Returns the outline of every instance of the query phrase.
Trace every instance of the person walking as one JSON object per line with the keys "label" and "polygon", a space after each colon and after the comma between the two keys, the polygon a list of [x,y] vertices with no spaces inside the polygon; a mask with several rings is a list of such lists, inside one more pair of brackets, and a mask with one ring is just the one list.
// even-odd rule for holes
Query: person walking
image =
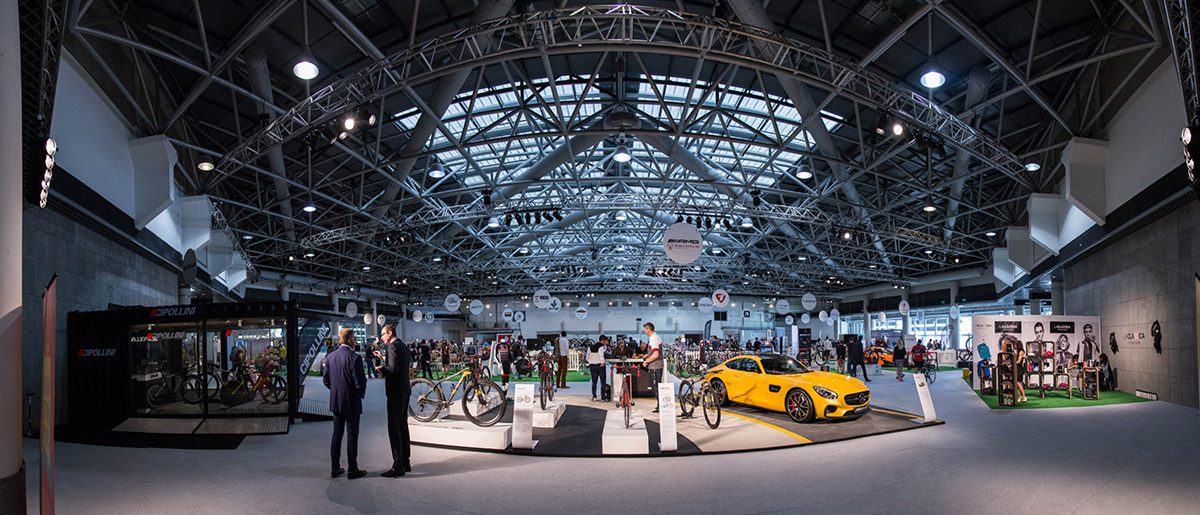
{"label": "person walking", "polygon": [[383,330],[381,351],[376,351],[375,356],[382,362],[376,367],[385,379],[387,426],[390,448],[393,461],[392,467],[380,475],[384,477],[401,477],[411,470],[410,456],[411,452],[407,414],[411,386],[408,372],[412,365],[412,358],[408,348],[396,339],[394,326],[386,325]]}
{"label": "person walking", "polygon": [[864,355],[864,339],[855,339],[848,347],[848,354],[850,373],[851,376],[856,377],[856,367],[862,368],[863,376],[864,382],[870,382],[865,366]]}
{"label": "person walking", "polygon": [[592,401],[594,402],[598,399],[596,386],[598,381],[601,386],[600,393],[603,394],[605,388],[607,388],[607,380],[605,370],[605,360],[604,356],[607,349],[608,337],[602,334],[598,341],[589,347],[586,357],[586,362],[588,365],[591,378]]}
{"label": "person walking", "polygon": [[432,380],[433,376],[431,364],[432,354],[432,343],[425,340],[422,340],[419,346],[419,365],[421,377]]}
{"label": "person walking", "polygon": [[904,381],[904,370],[906,363],[906,351],[903,340],[898,340],[893,350],[893,363],[896,368],[896,376],[898,381]]}
{"label": "person walking", "polygon": [[554,347],[554,353],[557,357],[557,388],[565,389],[569,388],[566,383],[567,370],[569,362],[570,342],[565,331],[561,331]]}
{"label": "person walking", "polygon": [[441,370],[442,377],[444,377],[449,373],[451,358],[451,347],[449,343],[443,340],[439,348],[440,352]]}
{"label": "person walking", "polygon": [[501,370],[501,388],[507,392],[507,389],[512,367],[512,354],[508,342],[497,340],[493,346],[495,350],[494,354],[496,361],[500,364]]}
{"label": "person walking", "polygon": [[323,383],[330,391],[329,407],[334,416],[334,431],[331,443],[331,477],[336,478],[347,471],[339,465],[344,432],[346,436],[346,453],[350,469],[347,477],[352,480],[365,476],[366,472],[358,468],[357,457],[357,448],[362,407],[362,400],[365,396],[367,385],[362,358],[355,353],[353,329],[343,328],[339,333],[339,347],[328,354],[322,371]]}
{"label": "person walking", "polygon": [[845,363],[847,354],[847,346],[844,339],[839,339],[835,347],[837,362],[838,373],[846,373]]}
{"label": "person walking", "polygon": [[652,413],[659,413],[658,396],[658,386],[662,381],[664,369],[664,362],[662,354],[662,338],[656,333],[654,323],[646,322],[643,326],[643,331],[649,338],[645,360],[643,365],[650,374],[656,400],[656,406]]}

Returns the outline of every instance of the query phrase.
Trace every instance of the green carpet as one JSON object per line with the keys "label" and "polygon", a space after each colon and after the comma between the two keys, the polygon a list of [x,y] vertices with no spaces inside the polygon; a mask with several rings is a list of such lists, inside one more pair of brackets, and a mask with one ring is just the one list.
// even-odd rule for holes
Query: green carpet
{"label": "green carpet", "polygon": [[1143,402],[1150,400],[1122,391],[1100,391],[1098,400],[1083,400],[1081,391],[1075,390],[1073,398],[1068,398],[1066,391],[1048,391],[1046,397],[1042,398],[1034,391],[1027,391],[1028,402],[1023,402],[1014,407],[1000,406],[998,396],[994,395],[982,395],[977,391],[975,392],[990,409],[1029,409],[1075,407],[1108,405]]}

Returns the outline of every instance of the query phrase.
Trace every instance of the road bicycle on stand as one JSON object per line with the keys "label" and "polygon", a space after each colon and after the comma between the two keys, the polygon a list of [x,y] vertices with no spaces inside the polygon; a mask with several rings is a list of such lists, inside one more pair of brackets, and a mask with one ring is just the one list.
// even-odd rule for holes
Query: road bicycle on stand
{"label": "road bicycle on stand", "polygon": [[634,388],[634,378],[641,372],[640,364],[643,360],[637,360],[637,362],[620,362],[614,363],[614,374],[620,375],[621,387],[620,394],[615,404],[623,410],[624,421],[626,430],[630,427],[631,417],[631,412],[633,404],[632,396]]}
{"label": "road bicycle on stand", "polygon": [[680,387],[678,399],[682,414],[684,418],[691,418],[697,407],[702,407],[706,422],[711,429],[717,429],[720,423],[721,415],[721,400],[712,386],[701,378],[683,380]]}
{"label": "road bicycle on stand", "polygon": [[243,366],[230,373],[230,379],[223,384],[218,393],[218,396],[223,405],[231,407],[252,400],[256,395],[261,397],[263,401],[273,404],[278,404],[286,399],[287,382],[281,375],[273,373],[276,367],[268,364],[262,371],[256,371],[253,367]]}
{"label": "road bicycle on stand", "polygon": [[925,374],[926,379],[931,386],[936,380],[937,365],[936,361],[931,360],[927,357],[921,364],[917,366],[915,370],[916,372]]}
{"label": "road bicycle on stand", "polygon": [[547,403],[553,401],[556,388],[554,357],[543,351],[537,355],[536,362],[536,366],[539,377],[539,398],[541,409],[543,410],[547,409]]}
{"label": "road bicycle on stand", "polygon": [[[461,371],[434,382],[426,379],[416,379],[411,382],[411,394],[409,402],[409,414],[420,422],[429,422],[437,419],[442,412],[450,408],[460,388],[464,389],[461,402],[463,411],[467,418],[477,425],[483,427],[493,426],[503,418],[507,409],[507,401],[506,392],[488,378],[480,376],[480,366],[477,358],[472,358]],[[456,376],[459,377],[447,399],[442,389],[442,383]]]}

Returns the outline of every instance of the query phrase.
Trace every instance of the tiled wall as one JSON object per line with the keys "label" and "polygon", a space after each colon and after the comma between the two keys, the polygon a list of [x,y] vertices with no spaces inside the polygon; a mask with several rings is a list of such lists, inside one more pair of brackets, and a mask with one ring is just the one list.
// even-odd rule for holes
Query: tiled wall
{"label": "tiled wall", "polygon": [[[1066,309],[1068,314],[1100,315],[1103,328],[1102,345],[1117,370],[1120,389],[1129,392],[1140,389],[1157,393],[1161,400],[1194,407],[1198,407],[1196,328],[1195,274],[1200,272],[1200,202],[1190,202],[1173,212],[1066,269]],[[1162,327],[1162,354],[1154,352],[1151,325],[1156,319]],[[1108,348],[1109,333],[1115,333],[1120,352],[1113,354]],[[1134,340],[1125,338],[1131,332]]]}
{"label": "tiled wall", "polygon": [[[44,288],[53,274],[58,273],[57,299],[56,394],[56,414],[60,424],[66,420],[66,325],[68,312],[105,310],[110,303],[125,305],[168,305],[177,303],[178,279],[174,273],[93,231],[51,210],[25,209],[23,219],[23,304],[23,393],[40,393],[42,344],[42,299]],[[39,416],[38,401],[34,398],[34,417]]]}

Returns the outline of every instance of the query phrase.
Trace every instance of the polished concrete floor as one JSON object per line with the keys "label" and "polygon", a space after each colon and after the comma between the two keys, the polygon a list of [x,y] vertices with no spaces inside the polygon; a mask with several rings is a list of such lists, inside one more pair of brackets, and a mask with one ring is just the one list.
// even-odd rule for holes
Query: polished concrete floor
{"label": "polished concrete floor", "polygon": [[[356,481],[328,479],[328,421],[295,424],[288,435],[250,437],[235,451],[112,448],[61,443],[57,447],[57,506],[61,513],[115,514],[162,513],[525,513],[604,512],[725,513],[770,512],[805,513],[1200,513],[1200,411],[1160,402],[1082,408],[991,411],[960,380],[944,372],[932,390],[941,426],[862,439],[782,450],[671,458],[543,458],[414,447],[414,474],[396,480],[377,477],[389,464],[380,383],[372,382],[360,449],[360,464],[372,474]],[[871,383],[875,403],[919,414],[920,406],[911,379],[901,384],[886,373]],[[29,503],[36,510],[37,441],[26,440],[25,449],[30,476]],[[571,394],[584,394],[586,386],[574,383]]]}

